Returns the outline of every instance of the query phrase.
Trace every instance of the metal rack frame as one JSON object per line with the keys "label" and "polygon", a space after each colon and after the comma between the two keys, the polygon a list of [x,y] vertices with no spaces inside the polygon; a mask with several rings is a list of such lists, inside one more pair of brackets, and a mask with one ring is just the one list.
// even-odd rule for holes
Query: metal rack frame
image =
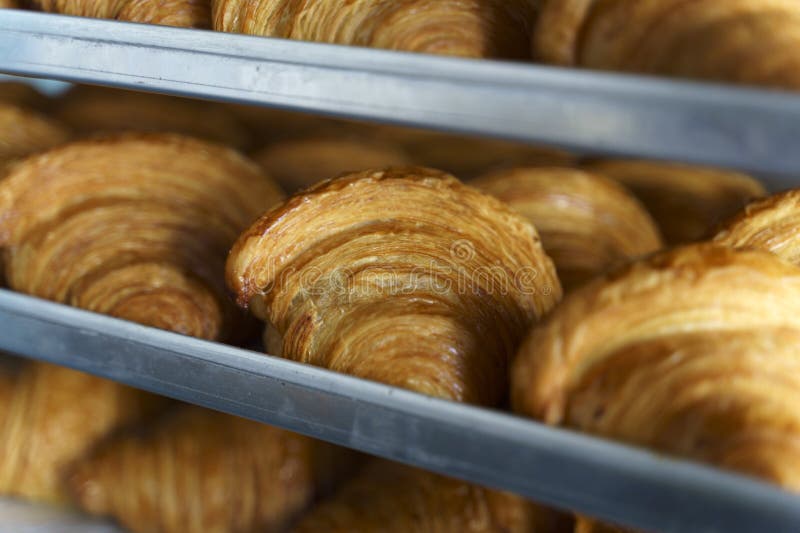
{"label": "metal rack frame", "polygon": [[[287,108],[540,142],[594,152],[655,157],[719,164],[768,173],[789,174],[800,167],[800,97],[784,93],[555,69],[530,65],[446,58],[20,12],[0,9],[0,72]],[[585,513],[629,526],[662,531],[787,531],[800,529],[800,498],[760,482],[536,423],[494,411],[452,403],[259,354],[160,331],[0,290],[0,349],[82,370],[178,399],[265,422],[356,449],[497,488],[514,491],[544,503]]]}
{"label": "metal rack frame", "polygon": [[1,10],[0,15],[0,72],[280,107],[553,144],[586,152],[651,157],[730,166],[768,174],[790,174],[800,168],[800,96],[786,93],[552,68],[527,64],[471,60],[263,38],[206,31],[171,28],[8,10]]}
{"label": "metal rack frame", "polygon": [[800,524],[800,498],[767,484],[568,431],[552,428],[506,414],[438,399],[269,356],[154,329],[0,289],[0,349],[88,372],[173,398],[271,424],[351,448],[492,487],[516,492],[543,503],[571,509],[633,527],[662,531],[792,531]]}

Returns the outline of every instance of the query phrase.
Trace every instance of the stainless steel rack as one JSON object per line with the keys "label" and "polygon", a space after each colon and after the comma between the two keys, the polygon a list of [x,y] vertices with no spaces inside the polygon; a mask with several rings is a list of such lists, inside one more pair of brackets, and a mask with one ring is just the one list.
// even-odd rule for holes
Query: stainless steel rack
{"label": "stainless steel rack", "polygon": [[[583,72],[575,72],[530,65],[434,57],[20,12],[0,9],[0,72],[264,105],[548,143],[592,153],[627,154],[727,165],[761,172],[790,175],[800,167],[800,97],[783,93]],[[494,487],[515,491],[541,502],[570,509],[634,527],[658,531],[800,531],[800,498],[756,481],[491,411],[447,402],[264,355],[176,335],[0,290],[0,349],[28,357],[58,363],[189,402],[270,423],[356,449]]]}
{"label": "stainless steel rack", "polygon": [[709,163],[771,174],[794,174],[800,166],[800,97],[786,93],[542,67],[528,64],[469,60],[262,38],[206,31],[179,29],[6,10],[0,14],[0,72],[282,107],[294,109],[548,143],[591,153],[621,154]]}

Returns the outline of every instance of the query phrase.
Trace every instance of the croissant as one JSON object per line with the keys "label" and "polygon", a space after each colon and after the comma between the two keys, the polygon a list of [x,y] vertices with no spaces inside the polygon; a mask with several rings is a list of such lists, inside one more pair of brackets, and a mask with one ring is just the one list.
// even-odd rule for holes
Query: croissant
{"label": "croissant", "polygon": [[544,254],[535,229],[498,200],[461,184],[450,175],[427,169],[410,167],[360,172],[321,183],[268,212],[238,239],[228,259],[226,278],[240,305],[250,305],[254,314],[273,325],[283,338],[283,357],[453,400],[494,404],[505,398],[507,363],[523,333],[560,298],[561,289],[550,259]]}
{"label": "croissant", "polygon": [[210,28],[211,22],[210,0],[52,0],[29,0],[30,5],[39,10],[77,16],[112,19],[133,22],[192,28]]}
{"label": "croissant", "polygon": [[518,168],[492,173],[470,183],[504,201],[528,219],[539,231],[545,251],[553,259],[562,286],[568,291],[582,284],[594,276],[621,262],[658,250],[662,245],[657,227],[643,207],[622,187],[611,180],[575,169],[542,167],[538,168]]}
{"label": "croissant", "polygon": [[574,163],[574,157],[563,150],[508,141],[462,136],[430,131],[384,127],[383,136],[388,139],[394,139],[401,145],[417,164],[445,170],[463,179],[474,179],[490,171],[502,170],[518,166],[568,166]]}
{"label": "croissant", "polygon": [[247,148],[251,142],[250,132],[224,105],[162,95],[87,86],[76,86],[58,101],[55,116],[82,135],[113,132],[167,132],[183,134],[229,145],[239,148]]}
{"label": "croissant", "polygon": [[68,483],[73,496],[83,510],[95,515],[114,517],[124,526],[134,532],[217,533],[253,531],[280,531],[310,504],[315,495],[352,469],[354,456],[345,450],[279,429],[231,416],[191,406],[181,406],[177,412],[171,413],[144,430],[125,432],[100,444],[85,460],[77,464],[68,475]]}
{"label": "croissant", "polygon": [[293,0],[212,0],[213,26],[215,30],[275,37],[437,54],[481,58],[488,57],[522,59],[529,58],[530,27],[533,23],[536,0],[360,0],[345,2],[322,0],[311,2],[297,2]]}
{"label": "croissant", "polygon": [[420,533],[463,533],[540,533],[562,531],[569,522],[559,515],[543,510],[515,495],[489,490],[463,482],[393,463],[376,460],[367,465],[359,475],[344,485],[336,494],[313,509],[294,529],[294,533],[332,533],[367,532],[404,533],[412,531]]}
{"label": "croissant", "polygon": [[269,146],[253,155],[254,160],[259,163],[266,173],[278,181],[286,190],[293,191],[309,186],[319,181],[337,176],[349,171],[388,166],[410,164],[407,156],[399,149],[379,143],[345,138],[307,138],[281,142]]}
{"label": "croissant", "polygon": [[42,151],[63,143],[69,139],[69,132],[62,125],[35,112],[8,104],[0,103],[0,180],[12,163],[31,154]]}
{"label": "croissant", "polygon": [[0,8],[8,8],[17,9],[21,7],[17,1],[18,0],[0,0]]}
{"label": "croissant", "polygon": [[800,221],[800,190],[791,190],[750,204],[724,224],[714,239],[717,243],[738,248],[755,248],[768,251],[796,265],[800,265],[800,240],[796,229]]}
{"label": "croissant", "polygon": [[584,168],[620,182],[632,191],[646,207],[658,224],[666,242],[671,245],[695,241],[707,237],[711,228],[735,213],[751,199],[764,196],[765,188],[752,177],[733,171],[679,164],[632,160],[607,160],[585,163]]}
{"label": "croissant", "polygon": [[755,250],[740,251],[716,244],[698,244],[659,254],[595,281],[568,296],[543,325],[534,329],[521,347],[513,369],[512,399],[515,410],[553,424],[560,424],[755,476],[792,490],[800,490],[800,351],[800,269],[769,253]]}
{"label": "croissant", "polygon": [[2,81],[0,84],[0,102],[7,104],[34,110],[42,110],[48,108],[50,103],[49,98],[27,83],[8,81]]}
{"label": "croissant", "polygon": [[148,325],[207,339],[225,339],[242,321],[228,301],[223,282],[224,259],[237,234],[259,213],[282,197],[274,184],[260,173],[256,165],[231,150],[199,141],[172,135],[130,135],[72,143],[20,163],[0,185],[0,247],[5,247],[8,284],[15,290]]}
{"label": "croissant", "polygon": [[97,440],[117,428],[144,418],[162,406],[163,400],[106,380],[68,369],[44,363],[33,363],[12,366],[5,361],[0,370],[0,450],[0,493],[53,503],[66,503],[68,495],[62,482],[63,471],[74,461],[82,457]]}
{"label": "croissant", "polygon": [[800,5],[794,0],[695,0],[545,0],[533,36],[533,55],[542,61],[563,65],[750,84],[789,89],[800,89]]}

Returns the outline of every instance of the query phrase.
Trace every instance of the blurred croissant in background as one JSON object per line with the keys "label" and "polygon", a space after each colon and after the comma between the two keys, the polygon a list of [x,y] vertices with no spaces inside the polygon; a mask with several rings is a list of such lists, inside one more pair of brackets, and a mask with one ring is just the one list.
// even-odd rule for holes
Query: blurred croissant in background
{"label": "blurred croissant in background", "polygon": [[764,196],[766,192],[762,184],[748,175],[733,171],[674,163],[634,160],[597,160],[584,163],[583,168],[616,180],[633,192],[649,211],[658,224],[667,244],[683,244],[709,237],[714,227],[735,213],[751,199]]}
{"label": "blurred croissant in background", "polygon": [[347,533],[352,532],[369,533],[373,532],[402,533],[412,532],[427,533],[556,533],[569,530],[570,519],[538,507],[515,495],[486,489],[463,482],[390,462],[375,460],[366,466],[359,475],[344,485],[336,494],[313,509],[294,529],[294,533]]}
{"label": "blurred croissant in background", "polygon": [[37,111],[45,110],[49,108],[50,104],[50,99],[28,83],[11,81],[2,81],[0,84],[0,102]]}
{"label": "blurred croissant in background", "polygon": [[6,172],[10,164],[27,156],[53,147],[65,142],[71,137],[67,128],[55,121],[33,111],[0,102],[0,180]]}
{"label": "blurred croissant in background", "polygon": [[192,533],[220,533],[254,531],[283,531],[288,523],[308,507],[316,496],[354,468],[356,455],[346,450],[266,425],[192,406],[181,406],[148,428],[123,433],[105,441],[71,471],[68,477],[70,489],[80,507],[91,514],[113,517],[133,532]]}
{"label": "blurred croissant in background", "polygon": [[495,405],[505,399],[507,366],[523,333],[558,301],[562,292],[551,260],[542,249],[536,230],[507,206],[441,172],[414,167],[359,172],[322,183],[295,196],[269,212],[240,237],[227,260],[227,282],[242,305],[273,326],[282,337],[283,357],[453,400]]}
{"label": "blurred croissant in background", "polygon": [[137,421],[163,407],[164,400],[91,375],[45,363],[24,363],[11,359],[1,359],[0,364],[0,450],[0,493],[46,502],[63,504],[69,501],[63,476],[70,464],[84,456],[96,442],[115,429]]}
{"label": "blurred croissant in background", "polygon": [[535,0],[362,0],[344,2],[329,0],[319,0],[312,2],[297,2],[293,0],[212,0],[214,30],[264,36],[427,53],[480,58],[526,59],[530,57],[530,29],[535,17]]}
{"label": "blurred croissant in background", "polygon": [[286,191],[293,191],[310,186],[322,180],[332,178],[349,171],[356,171],[365,169],[408,164],[410,161],[403,151],[388,144],[348,138],[324,138],[289,140],[273,144],[254,154],[253,159],[260,164],[267,174],[276,180]]}
{"label": "blurred croissant in background", "polygon": [[534,58],[553,64],[748,84],[796,90],[800,88],[800,4],[794,0],[649,0],[545,0],[534,33]]}
{"label": "blurred croissant in background", "polygon": [[489,174],[470,183],[505,202],[527,218],[539,231],[544,249],[553,260],[562,285],[567,292],[611,267],[659,249],[662,245],[657,227],[647,212],[623,187],[608,179],[575,169],[542,167],[538,168],[516,168]]}
{"label": "blurred croissant in background", "polygon": [[85,136],[101,133],[124,132],[162,132],[183,134],[229,145],[243,150],[251,145],[250,133],[242,122],[230,112],[226,105],[151,93],[145,93],[90,86],[76,86],[56,101],[54,114],[58,119],[67,124],[77,133]]}
{"label": "blurred croissant in background", "polygon": [[112,19],[131,22],[154,24],[192,28],[209,28],[211,20],[210,13],[210,0],[27,0],[31,7],[44,11],[76,16]]}

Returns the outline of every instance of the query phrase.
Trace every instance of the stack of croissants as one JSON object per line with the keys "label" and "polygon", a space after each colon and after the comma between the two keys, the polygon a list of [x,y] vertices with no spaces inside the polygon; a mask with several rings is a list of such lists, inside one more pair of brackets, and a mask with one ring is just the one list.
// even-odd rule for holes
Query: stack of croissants
{"label": "stack of croissants", "polygon": [[[554,149],[92,87],[75,87],[53,101],[21,84],[0,85],[0,240],[4,284],[12,290],[200,339],[250,346],[261,338],[266,353],[441,398],[516,412],[534,419],[752,475],[790,490],[800,490],[800,382],[798,346],[800,332],[800,190],[771,196],[753,177],[728,170],[637,160],[587,159]],[[519,532],[614,531],[616,527],[541,507],[523,498],[376,459],[255,422],[158,397],[101,378],[41,362],[24,362],[9,355],[0,359],[0,494],[70,507],[114,520],[133,532],[195,533],[275,531]]]}
{"label": "stack of croissants", "polygon": [[0,0],[0,7],[23,8],[70,15],[249,34],[253,35],[473,58],[488,58],[539,62],[547,64],[758,85],[786,89],[800,89],[800,3],[793,0],[347,0]]}

